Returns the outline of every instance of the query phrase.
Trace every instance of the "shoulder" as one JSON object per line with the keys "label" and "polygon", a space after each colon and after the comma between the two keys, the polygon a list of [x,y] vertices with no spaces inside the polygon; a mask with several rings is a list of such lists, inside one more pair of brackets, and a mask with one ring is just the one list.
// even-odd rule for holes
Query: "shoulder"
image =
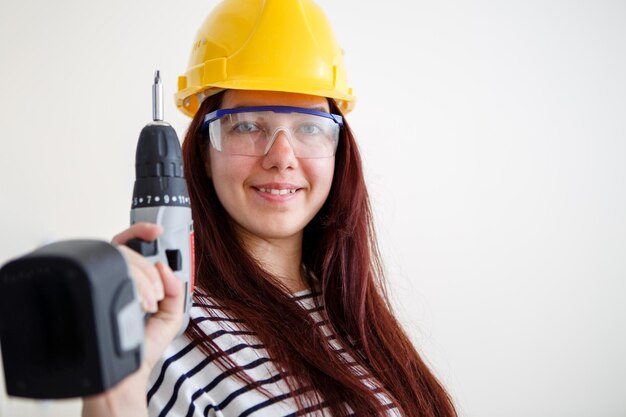
{"label": "shoulder", "polygon": [[246,327],[242,320],[231,316],[220,304],[206,298],[200,303],[194,303],[190,311],[190,319],[194,321],[210,343],[205,343],[207,349],[201,350],[197,342],[184,335],[174,340],[166,350],[162,358],[153,369],[149,379],[147,399],[150,415],[168,416],[221,415],[219,406],[224,398],[243,386],[241,382],[234,380],[232,373],[224,369],[219,360],[225,356],[237,366],[242,366],[250,369],[251,376],[256,380],[264,378],[277,372],[272,366],[263,345],[257,339],[255,333]]}
{"label": "shoulder", "polygon": [[[166,351],[162,359],[153,370],[149,382],[148,403],[150,416],[190,416],[259,415],[290,415],[297,410],[291,391],[284,381],[284,375],[270,357],[253,330],[249,328],[244,321],[230,313],[228,309],[212,298],[197,293],[194,297],[194,304],[190,312],[190,317],[201,331],[205,344],[203,349],[186,335],[173,341]],[[322,323],[323,313],[316,301],[318,294],[300,292],[293,295],[293,299],[314,317],[314,321]],[[251,381],[243,381],[234,375],[233,368],[225,368],[219,361],[224,358],[246,375]],[[261,386],[264,392],[256,388]]]}

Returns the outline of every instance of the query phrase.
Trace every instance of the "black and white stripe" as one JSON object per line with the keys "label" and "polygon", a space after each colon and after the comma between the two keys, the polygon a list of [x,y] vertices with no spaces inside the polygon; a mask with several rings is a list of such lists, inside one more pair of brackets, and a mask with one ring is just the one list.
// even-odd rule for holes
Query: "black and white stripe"
{"label": "black and white stripe", "polygon": [[[249,416],[254,417],[266,416],[271,417],[283,416],[296,417],[304,414],[298,412],[294,398],[309,391],[311,387],[301,387],[292,393],[284,380],[290,376],[279,371],[254,333],[245,327],[242,320],[228,316],[225,310],[217,305],[207,309],[194,303],[190,316],[200,327],[225,353],[233,362],[242,367],[255,383],[269,393],[270,397],[249,384],[236,378],[231,370],[225,371],[216,360],[218,353],[206,356],[195,344],[185,337],[177,338],[167,349],[164,356],[151,373],[147,398],[150,416],[169,417],[179,416],[192,417],[202,416],[211,417]],[[315,300],[320,301],[320,294],[307,290],[294,294],[293,299],[306,309],[319,327],[331,347],[341,358],[377,396],[389,409],[388,416],[398,416],[397,411],[371,375],[350,356],[329,328],[323,305],[316,306]],[[331,415],[323,400],[320,404],[310,406],[304,415],[322,410]]]}

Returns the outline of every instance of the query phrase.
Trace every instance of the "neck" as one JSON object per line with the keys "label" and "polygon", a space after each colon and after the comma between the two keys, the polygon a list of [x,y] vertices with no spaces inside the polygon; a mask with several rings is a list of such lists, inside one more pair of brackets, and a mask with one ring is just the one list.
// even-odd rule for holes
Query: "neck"
{"label": "neck", "polygon": [[246,231],[239,230],[239,233],[246,248],[252,256],[264,270],[271,274],[287,288],[292,293],[304,290],[309,287],[303,277],[301,264],[302,258],[302,245],[303,231],[300,232],[295,235],[284,238],[263,238],[252,235]]}

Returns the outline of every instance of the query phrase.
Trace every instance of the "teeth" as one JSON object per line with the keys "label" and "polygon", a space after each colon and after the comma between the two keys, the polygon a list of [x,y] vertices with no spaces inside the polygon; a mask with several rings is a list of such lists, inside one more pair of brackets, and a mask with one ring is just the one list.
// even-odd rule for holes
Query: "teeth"
{"label": "teeth", "polygon": [[265,193],[269,193],[273,195],[282,195],[294,193],[296,192],[296,189],[279,189],[259,188],[260,191]]}

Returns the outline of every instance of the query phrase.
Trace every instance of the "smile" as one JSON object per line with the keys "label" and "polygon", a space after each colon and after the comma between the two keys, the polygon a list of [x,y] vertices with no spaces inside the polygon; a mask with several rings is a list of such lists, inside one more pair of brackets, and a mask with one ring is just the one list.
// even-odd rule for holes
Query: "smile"
{"label": "smile", "polygon": [[268,193],[274,195],[283,195],[296,193],[297,189],[278,189],[262,188],[258,188],[259,191],[264,193]]}

